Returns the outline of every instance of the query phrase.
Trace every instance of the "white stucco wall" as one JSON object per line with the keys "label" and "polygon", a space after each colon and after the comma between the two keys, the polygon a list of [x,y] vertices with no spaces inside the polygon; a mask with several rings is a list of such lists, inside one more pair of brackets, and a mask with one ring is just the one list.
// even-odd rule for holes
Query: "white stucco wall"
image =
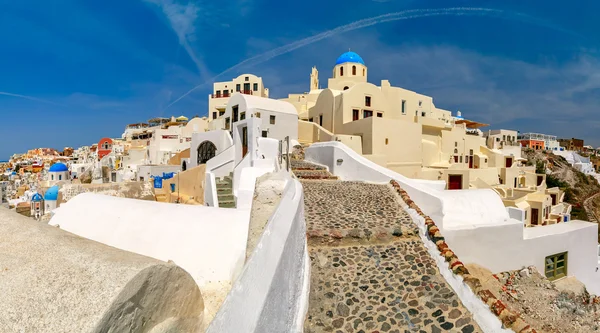
{"label": "white stucco wall", "polygon": [[166,261],[171,260],[191,274],[200,286],[213,281],[231,281],[240,273],[244,263],[248,228],[249,210],[229,209],[202,206],[182,205],[122,198],[89,193],[84,193],[75,197],[57,209],[49,224],[58,225],[64,230],[114,247]]}
{"label": "white stucco wall", "polygon": [[302,188],[298,181],[290,179],[286,185],[282,199],[266,226],[260,240],[249,259],[240,277],[235,283],[221,308],[207,330],[208,333],[229,332],[302,332],[308,304],[309,286],[309,259],[307,251]]}
{"label": "white stucco wall", "polygon": [[198,157],[198,152],[197,150],[200,144],[205,141],[209,141],[213,143],[216,147],[216,156],[217,156],[228,148],[233,145],[233,140],[230,135],[228,131],[224,130],[214,130],[214,131],[194,133],[192,135],[192,139],[190,151],[190,163],[189,168],[192,168],[198,165],[197,161]]}

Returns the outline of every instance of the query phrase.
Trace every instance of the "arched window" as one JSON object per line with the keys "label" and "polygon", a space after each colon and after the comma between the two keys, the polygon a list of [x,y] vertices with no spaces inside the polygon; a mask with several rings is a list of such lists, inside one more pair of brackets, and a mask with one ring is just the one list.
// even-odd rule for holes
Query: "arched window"
{"label": "arched window", "polygon": [[344,90],[348,90],[349,88],[350,87],[346,86],[342,89]]}
{"label": "arched window", "polygon": [[366,76],[366,69],[363,68],[363,76]]}
{"label": "arched window", "polygon": [[343,76],[344,74],[343,67],[340,67],[340,76]]}
{"label": "arched window", "polygon": [[204,164],[216,155],[216,147],[212,142],[208,141],[204,141],[198,146],[197,151],[197,165]]}
{"label": "arched window", "polygon": [[62,175],[59,175],[59,180],[62,180]]}
{"label": "arched window", "polygon": [[352,74],[353,76],[356,75],[356,66],[352,66]]}
{"label": "arched window", "polygon": [[51,180],[54,180],[54,175],[52,173],[51,177]]}

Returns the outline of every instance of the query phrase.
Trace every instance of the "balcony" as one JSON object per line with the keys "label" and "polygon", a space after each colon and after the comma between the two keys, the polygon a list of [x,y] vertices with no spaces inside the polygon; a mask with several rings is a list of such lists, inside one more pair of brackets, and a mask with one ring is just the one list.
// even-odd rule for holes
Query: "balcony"
{"label": "balcony", "polygon": [[[231,97],[231,94],[227,93],[222,93],[224,94],[211,94],[211,98],[226,98]],[[239,91],[235,91],[242,94],[251,95],[253,95],[253,91],[251,90],[241,90]]]}

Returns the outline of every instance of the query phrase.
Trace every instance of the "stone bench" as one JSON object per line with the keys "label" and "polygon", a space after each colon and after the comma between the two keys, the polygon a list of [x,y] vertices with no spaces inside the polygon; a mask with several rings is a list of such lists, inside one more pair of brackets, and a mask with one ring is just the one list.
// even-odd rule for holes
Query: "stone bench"
{"label": "stone bench", "polygon": [[0,207],[0,294],[2,298],[0,305],[0,326],[4,332],[195,332],[201,327],[204,308],[201,292],[190,275],[178,266],[104,245],[22,216]]}

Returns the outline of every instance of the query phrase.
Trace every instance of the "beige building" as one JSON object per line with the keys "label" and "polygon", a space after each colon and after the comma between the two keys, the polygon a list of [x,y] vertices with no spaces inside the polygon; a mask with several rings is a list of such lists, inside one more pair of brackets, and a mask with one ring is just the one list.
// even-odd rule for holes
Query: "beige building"
{"label": "beige building", "polygon": [[286,100],[295,106],[299,115],[299,142],[306,143],[325,141],[340,141],[373,162],[411,178],[446,181],[448,189],[466,189],[487,188],[495,190],[503,200],[506,206],[519,209],[522,214],[521,219],[525,224],[536,225],[555,223],[568,217],[571,207],[562,203],[563,194],[557,189],[546,189],[545,175],[537,175],[534,167],[522,166],[521,149],[517,141],[518,131],[508,130],[498,130],[483,132],[478,129],[487,125],[463,118],[459,111],[454,117],[451,112],[437,107],[431,97],[391,85],[389,81],[383,79],[379,86],[368,82],[368,69],[361,57],[353,52],[346,52],[338,58],[326,88],[320,89],[317,68],[312,69],[310,79],[310,92],[302,94],[290,94]]}
{"label": "beige building", "polygon": [[243,94],[269,98],[269,89],[264,86],[262,78],[251,74],[242,74],[231,81],[223,82],[215,82],[213,85],[213,93],[208,96],[209,101],[208,118],[209,122],[220,118],[224,113],[230,97],[237,92]]}

